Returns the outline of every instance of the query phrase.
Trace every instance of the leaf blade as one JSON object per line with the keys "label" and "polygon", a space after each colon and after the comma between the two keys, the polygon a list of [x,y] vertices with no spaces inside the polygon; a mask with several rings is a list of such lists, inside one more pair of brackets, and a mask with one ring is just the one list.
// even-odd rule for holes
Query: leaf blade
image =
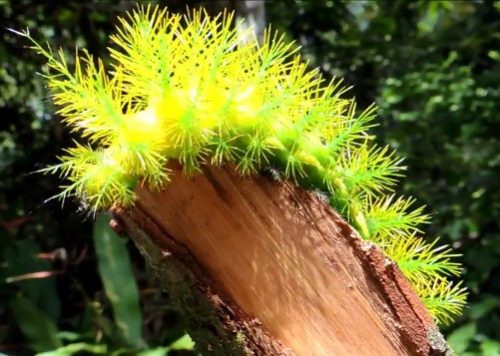
{"label": "leaf blade", "polygon": [[105,214],[100,214],[95,221],[93,235],[97,258],[98,258],[98,268],[106,295],[111,303],[115,321],[119,328],[125,341],[131,345],[139,348],[144,346],[144,342],[142,338],[142,315],[139,303],[139,295],[130,260],[124,241],[118,237],[109,225],[109,216]]}
{"label": "leaf blade", "polygon": [[32,349],[38,352],[50,350],[63,346],[57,336],[57,328],[55,323],[39,310],[33,302],[19,294],[10,301],[10,308],[13,312],[16,320],[20,329],[28,341]]}

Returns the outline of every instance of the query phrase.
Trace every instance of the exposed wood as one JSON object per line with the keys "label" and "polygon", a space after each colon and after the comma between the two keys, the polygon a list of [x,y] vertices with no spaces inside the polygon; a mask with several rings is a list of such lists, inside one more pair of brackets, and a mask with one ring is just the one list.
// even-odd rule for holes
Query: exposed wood
{"label": "exposed wood", "polygon": [[[225,355],[229,356],[250,355],[285,355],[292,354],[281,343],[273,338],[261,328],[260,322],[256,319],[248,317],[235,305],[219,291],[213,280],[202,271],[201,267],[186,248],[158,229],[151,220],[138,209],[125,211],[115,210],[115,214],[120,221],[112,220],[112,226],[120,233],[127,233],[132,239],[148,263],[155,271],[163,288],[169,293],[172,305],[183,315],[186,328],[191,336],[196,342],[197,351],[201,351],[203,355]],[[173,251],[175,255],[168,251]]]}
{"label": "exposed wood", "polygon": [[[446,346],[436,346],[439,334],[433,321],[396,266],[386,259],[378,249],[362,241],[354,230],[320,198],[288,183],[276,182],[264,177],[241,179],[230,167],[218,168],[205,167],[203,173],[188,180],[176,168],[168,185],[162,192],[152,192],[143,188],[137,190],[138,201],[135,207],[125,210],[115,209],[115,215],[152,265],[156,267],[165,286],[171,292],[172,280],[180,279],[187,285],[181,291],[190,295],[188,305],[203,304],[201,317],[195,311],[179,306],[188,320],[188,327],[195,338],[201,324],[213,324],[210,337],[197,340],[204,351],[222,355],[235,354],[282,355],[292,352],[301,355],[439,355]],[[168,259],[174,259],[177,273],[161,271]],[[214,345],[232,345],[236,339],[235,350],[215,352]]]}

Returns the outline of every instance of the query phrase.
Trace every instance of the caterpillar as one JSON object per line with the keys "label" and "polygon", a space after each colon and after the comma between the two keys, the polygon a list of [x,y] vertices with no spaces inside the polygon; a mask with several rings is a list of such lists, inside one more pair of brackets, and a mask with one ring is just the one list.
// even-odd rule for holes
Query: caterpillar
{"label": "caterpillar", "polygon": [[438,238],[430,243],[423,239],[420,225],[429,223],[430,218],[412,197],[397,197],[393,190],[405,171],[401,159],[389,147],[377,145],[369,131],[375,125],[376,109],[373,105],[360,112],[354,99],[346,97],[347,89],[339,79],[327,81],[317,69],[310,69],[299,53],[299,47],[279,33],[268,28],[260,44],[251,31],[241,33],[233,27],[234,13],[228,11],[211,18],[204,10],[192,10],[186,15],[174,14],[158,7],[144,6],[136,9],[119,19],[116,33],[111,36],[110,62],[107,66],[84,49],[77,49],[71,69],[65,53],[40,44],[27,31],[20,33],[30,41],[32,49],[46,58],[49,70],[45,77],[54,102],[65,124],[88,142],[67,148],[57,164],[42,169],[44,173],[56,174],[66,182],[56,198],[76,197],[90,212],[109,208],[114,204],[125,206],[134,204],[134,187],[145,184],[152,189],[160,188],[169,182],[168,160],[180,161],[187,176],[199,173],[201,165],[221,165],[232,162],[243,176],[269,171],[275,179],[287,179],[300,186],[317,192],[357,230],[362,238],[378,245],[399,267],[436,321],[441,324],[451,323],[464,307],[467,293],[461,282],[452,283],[450,277],[460,277],[461,265],[453,259],[458,256],[447,246],[438,246]]}

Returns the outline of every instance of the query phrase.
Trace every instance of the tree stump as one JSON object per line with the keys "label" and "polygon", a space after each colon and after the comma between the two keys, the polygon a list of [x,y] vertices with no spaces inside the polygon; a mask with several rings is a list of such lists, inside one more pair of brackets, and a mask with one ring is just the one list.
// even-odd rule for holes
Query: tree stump
{"label": "tree stump", "polygon": [[137,188],[138,199],[134,207],[125,209],[114,208],[115,224],[128,234],[157,273],[161,284],[171,295],[176,308],[184,315],[186,327],[202,354],[231,355],[444,355],[448,348],[432,319],[395,264],[388,260],[377,247],[366,242],[319,196],[288,183],[261,176],[242,178],[229,166],[219,168],[203,167],[203,173],[188,179],[181,172],[181,167],[174,167],[170,183],[161,192],[153,192],[145,188]]}

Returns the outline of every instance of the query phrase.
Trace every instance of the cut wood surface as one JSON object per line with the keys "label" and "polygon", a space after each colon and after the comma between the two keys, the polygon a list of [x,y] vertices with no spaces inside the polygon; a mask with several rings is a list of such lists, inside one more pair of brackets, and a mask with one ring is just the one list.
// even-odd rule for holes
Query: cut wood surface
{"label": "cut wood surface", "polygon": [[[265,177],[240,178],[231,167],[216,168],[204,166],[203,173],[188,179],[175,167],[171,182],[160,193],[141,188],[137,190],[138,200],[134,208],[114,210],[116,218],[156,269],[160,278],[173,278],[158,267],[163,260],[171,257],[181,265],[178,278],[189,278],[191,288],[212,307],[225,333],[242,343],[242,353],[266,354],[327,355],[435,355],[445,353],[445,347],[433,321],[396,266],[384,257],[379,249],[361,240],[356,232],[318,196],[286,182],[277,182]],[[207,352],[214,351],[214,340],[204,346]]]}

